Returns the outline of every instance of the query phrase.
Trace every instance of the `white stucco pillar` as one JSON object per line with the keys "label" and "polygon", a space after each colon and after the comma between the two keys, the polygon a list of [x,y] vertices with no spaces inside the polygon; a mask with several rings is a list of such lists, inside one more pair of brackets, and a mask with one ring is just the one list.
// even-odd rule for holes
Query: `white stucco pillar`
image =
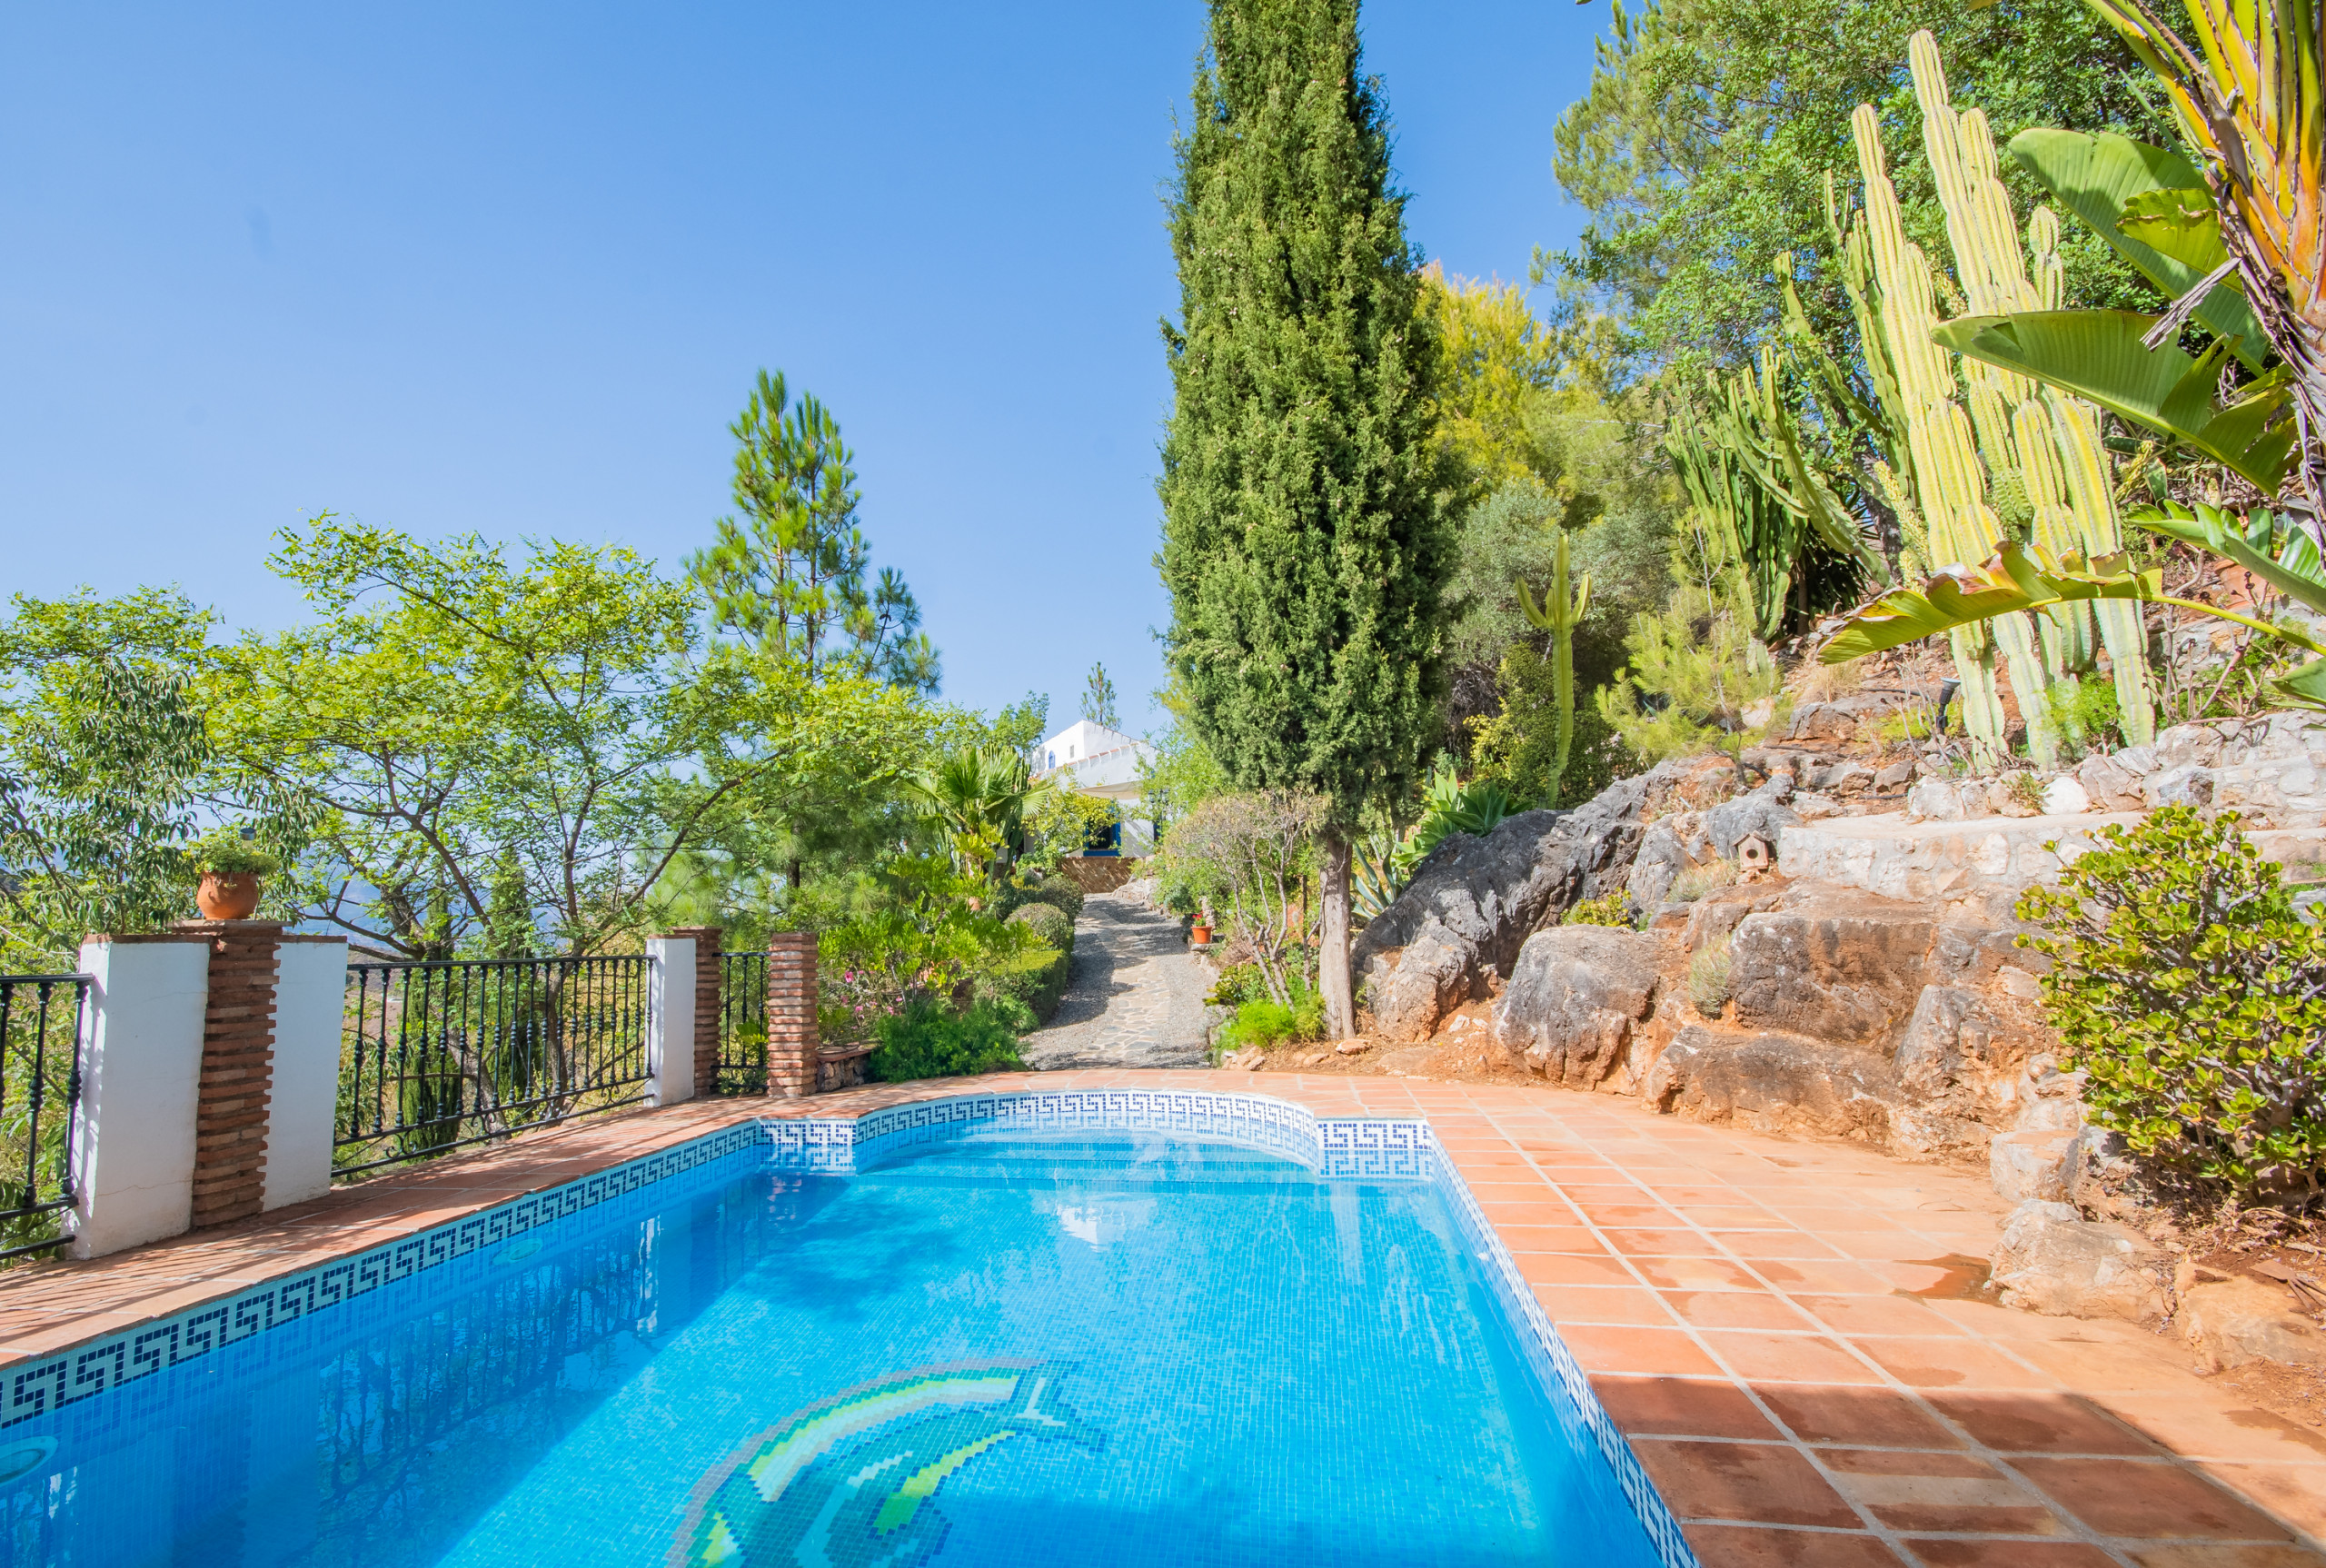
{"label": "white stucco pillar", "polygon": [[210,948],[204,940],[98,938],[83,945],[78,967],[94,977],[81,1039],[82,1108],[73,1136],[76,1229],[69,1250],[74,1257],[93,1257],[183,1233],[190,1227]]}
{"label": "white stucco pillar", "polygon": [[645,942],[650,966],[647,1027],[648,1105],[670,1105],[691,1099],[696,1094],[694,1038],[697,944],[693,938],[657,937]]}
{"label": "white stucco pillar", "polygon": [[283,937],[277,951],[274,1042],[268,1118],[263,1207],[269,1210],[325,1196],[330,1191],[349,949],[345,939]]}

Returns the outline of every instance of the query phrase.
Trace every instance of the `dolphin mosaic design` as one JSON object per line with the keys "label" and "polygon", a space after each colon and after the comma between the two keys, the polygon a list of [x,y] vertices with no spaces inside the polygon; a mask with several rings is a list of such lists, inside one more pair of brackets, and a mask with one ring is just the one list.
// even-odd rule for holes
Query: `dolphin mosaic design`
{"label": "dolphin mosaic design", "polygon": [[918,1568],[941,1551],[950,1524],[932,1501],[946,1479],[976,1458],[1012,1436],[1068,1443],[1096,1452],[1104,1435],[1080,1422],[1059,1397],[1058,1385],[1074,1364],[1011,1362],[910,1370],[876,1380],[801,1411],[751,1441],[704,1477],[671,1553],[671,1568]]}

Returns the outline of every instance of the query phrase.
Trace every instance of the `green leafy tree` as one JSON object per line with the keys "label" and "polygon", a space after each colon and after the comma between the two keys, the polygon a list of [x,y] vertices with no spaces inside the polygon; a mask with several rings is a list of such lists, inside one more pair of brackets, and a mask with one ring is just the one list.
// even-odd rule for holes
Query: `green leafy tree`
{"label": "green leafy tree", "polygon": [[989,728],[990,743],[1013,749],[1027,759],[1030,766],[1039,766],[1035,753],[1048,733],[1049,696],[1029,691],[1022,700],[1000,708]]}
{"label": "green leafy tree", "polygon": [[[1782,300],[1770,267],[1780,253],[1794,253],[1807,266],[1807,306],[1820,329],[1837,327],[1848,313],[1831,257],[1811,260],[1825,235],[1824,176],[1853,168],[1850,115],[1860,102],[1874,104],[1891,145],[1919,144],[1921,112],[1897,68],[1913,32],[1929,27],[1954,72],[1958,101],[1984,110],[2000,138],[2042,124],[2121,131],[2149,142],[2165,140],[2165,105],[2132,55],[2081,0],[2006,0],[1985,7],[1929,0],[1665,0],[1635,12],[1618,7],[1587,92],[1559,117],[1555,172],[1566,194],[1590,214],[1584,235],[1565,256],[1537,256],[1537,272],[1603,301],[1621,320],[1636,369],[1740,362],[1778,323]],[[2093,235],[2073,235],[2063,248],[2074,303],[2105,307],[2137,303],[2137,275]],[[1944,223],[1926,162],[1898,171],[1907,237],[1936,255],[1944,250]],[[2023,210],[2038,194],[2023,171],[2005,171],[2014,205]]]}
{"label": "green leafy tree", "polygon": [[935,691],[941,677],[937,651],[919,628],[920,610],[900,574],[885,568],[868,587],[870,549],[857,521],[860,500],[850,452],[830,410],[810,394],[790,405],[783,375],[761,371],[743,414],[729,428],[738,441],[732,493],[741,516],[718,519],[716,542],[689,559],[689,570],[710,600],[717,627],[768,655],[803,663],[811,680],[830,670],[867,673],[918,691]]}
{"label": "green leafy tree", "polygon": [[861,675],[810,681],[802,670],[729,649],[700,661],[695,594],[621,548],[529,544],[518,564],[472,535],[425,545],[394,531],[324,518],[284,535],[271,564],[304,590],[322,619],[275,637],[247,635],[216,653],[202,693],[221,760],[221,788],[241,797],[284,803],[273,826],[297,851],[280,885],[288,912],[345,931],[366,952],[428,958],[530,941],[515,911],[527,910],[546,948],[588,953],[645,919],[648,892],[678,855],[721,819],[845,755],[860,760],[911,697]]}
{"label": "green leafy tree", "polygon": [[1084,719],[1109,729],[1119,729],[1116,690],[1102,663],[1094,663],[1087,679],[1080,710]]}
{"label": "green leafy tree", "polygon": [[1179,139],[1171,229],[1181,288],[1179,318],[1165,332],[1176,392],[1159,490],[1167,518],[1160,569],[1174,602],[1168,660],[1189,696],[1189,723],[1239,789],[1309,790],[1325,799],[1321,989],[1336,1036],[1353,1027],[1348,963],[1350,838],[1367,802],[1408,796],[1437,720],[1450,545],[1432,419],[1438,347],[1419,300],[1418,260],[1403,234],[1403,196],[1390,188],[1387,111],[1377,83],[1361,71],[1355,0],[1214,0],[1188,132]]}
{"label": "green leafy tree", "polygon": [[68,968],[84,933],[150,931],[191,914],[191,877],[177,845],[193,833],[210,744],[193,685],[214,618],[174,591],[150,589],[111,600],[84,591],[55,600],[15,595],[13,617],[0,624],[0,965],[11,969]]}

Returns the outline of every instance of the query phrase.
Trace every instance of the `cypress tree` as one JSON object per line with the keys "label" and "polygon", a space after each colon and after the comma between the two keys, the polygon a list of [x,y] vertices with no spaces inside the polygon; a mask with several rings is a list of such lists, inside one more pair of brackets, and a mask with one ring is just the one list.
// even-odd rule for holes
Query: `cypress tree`
{"label": "cypress tree", "polygon": [[1453,554],[1432,440],[1435,337],[1419,304],[1418,257],[1403,234],[1403,194],[1390,189],[1388,126],[1379,83],[1361,73],[1355,0],[1212,0],[1189,130],[1179,138],[1170,225],[1182,293],[1178,323],[1164,326],[1176,396],[1158,488],[1167,518],[1160,567],[1174,604],[1167,656],[1188,699],[1188,722],[1239,788],[1310,789],[1325,799],[1321,987],[1332,1032],[1353,1029],[1348,959],[1349,842],[1367,803],[1409,797],[1436,720],[1443,677],[1444,592]]}

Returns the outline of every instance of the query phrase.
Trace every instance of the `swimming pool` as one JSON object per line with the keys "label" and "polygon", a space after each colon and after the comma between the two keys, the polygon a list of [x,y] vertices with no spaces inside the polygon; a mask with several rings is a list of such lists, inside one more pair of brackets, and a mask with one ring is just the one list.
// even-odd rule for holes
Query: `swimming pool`
{"label": "swimming pool", "polygon": [[1146,1093],[987,1097],[898,1107],[859,1121],[754,1123],[34,1365],[9,1368],[0,1455],[0,1561],[9,1564],[712,1565],[1284,1564],[1689,1563],[1675,1528],[1420,1123],[1326,1121],[1256,1097]]}

